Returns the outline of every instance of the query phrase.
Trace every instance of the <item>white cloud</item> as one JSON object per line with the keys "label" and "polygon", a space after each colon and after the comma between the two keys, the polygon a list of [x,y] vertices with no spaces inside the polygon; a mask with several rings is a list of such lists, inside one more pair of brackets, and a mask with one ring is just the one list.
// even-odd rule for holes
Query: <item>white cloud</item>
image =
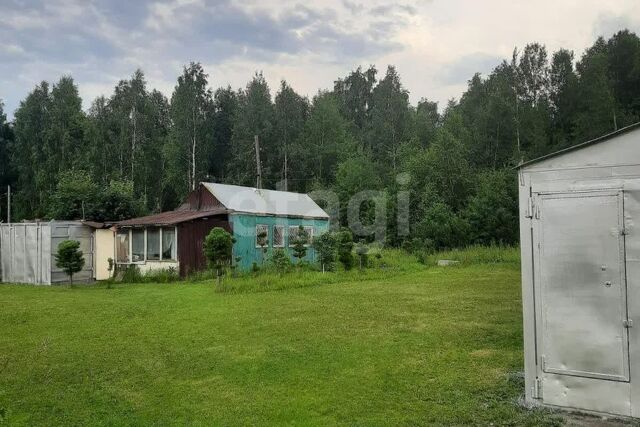
{"label": "white cloud", "polygon": [[16,3],[4,5],[0,20],[0,98],[4,99],[10,117],[20,100],[41,80],[56,81],[62,73],[73,74],[87,108],[95,96],[110,93],[118,80],[129,77],[138,66],[144,70],[150,85],[170,95],[183,65],[193,60],[204,64],[214,87],[230,84],[233,88],[244,87],[256,70],[263,70],[274,92],[283,78],[300,92],[311,97],[320,89],[333,87],[333,81],[360,65],[376,64],[382,75],[388,64],[395,64],[414,103],[423,97],[445,103],[448,98],[459,97],[474,72],[488,73],[501,59],[509,59],[514,48],[535,41],[545,44],[550,52],[562,47],[574,50],[577,58],[601,34],[608,37],[623,26],[640,33],[640,1],[622,0],[606,3],[599,0],[541,0],[536,2],[468,1],[329,0],[291,4],[275,0],[170,0],[162,2],[117,0],[110,2],[70,0],[41,0],[41,5]]}

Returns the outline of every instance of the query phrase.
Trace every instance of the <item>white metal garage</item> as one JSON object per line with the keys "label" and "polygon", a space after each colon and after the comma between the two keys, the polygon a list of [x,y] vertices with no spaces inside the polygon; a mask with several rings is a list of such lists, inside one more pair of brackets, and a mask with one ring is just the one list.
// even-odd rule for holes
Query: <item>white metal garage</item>
{"label": "white metal garage", "polygon": [[521,165],[519,171],[520,230],[521,236],[526,395],[527,402],[629,416],[640,417],[640,123],[596,139]]}

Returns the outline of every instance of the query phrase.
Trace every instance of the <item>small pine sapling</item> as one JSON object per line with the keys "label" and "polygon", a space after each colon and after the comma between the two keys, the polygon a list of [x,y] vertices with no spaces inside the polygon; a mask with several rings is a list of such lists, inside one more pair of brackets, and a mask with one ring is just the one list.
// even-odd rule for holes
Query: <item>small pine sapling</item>
{"label": "small pine sapling", "polygon": [[307,251],[307,246],[309,242],[309,236],[307,232],[301,224],[297,230],[296,235],[293,241],[293,253],[295,258],[297,258],[297,264],[299,264],[306,255]]}
{"label": "small pine sapling", "polygon": [[56,266],[61,269],[69,276],[71,285],[73,283],[73,274],[81,271],[84,266],[85,262],[82,251],[80,249],[80,242],[73,240],[64,240],[58,245],[58,249],[55,255],[56,262]]}
{"label": "small pine sapling", "polygon": [[268,243],[268,235],[267,230],[263,229],[263,230],[259,231],[256,236],[256,240],[257,244],[261,247],[262,255],[262,262],[264,265],[264,259],[265,261],[267,251]]}
{"label": "small pine sapling", "polygon": [[318,255],[319,260],[323,273],[327,270],[331,271],[336,257],[336,246],[337,242],[334,233],[326,232],[314,239],[312,245]]}

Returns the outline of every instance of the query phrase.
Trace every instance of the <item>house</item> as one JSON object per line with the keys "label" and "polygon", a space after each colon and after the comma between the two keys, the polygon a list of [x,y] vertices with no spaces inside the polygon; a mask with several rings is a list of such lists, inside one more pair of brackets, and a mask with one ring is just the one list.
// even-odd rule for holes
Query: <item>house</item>
{"label": "house", "polygon": [[640,268],[640,122],[599,138],[523,164],[519,166],[519,190],[526,399],[528,403],[578,409],[640,418]]}
{"label": "house", "polygon": [[[202,183],[188,195],[184,203],[176,210],[118,222],[115,238],[115,258],[117,263],[123,265],[138,265],[142,272],[162,268],[175,268],[182,277],[193,271],[204,269],[207,265],[202,249],[204,239],[213,227],[222,227],[234,236],[233,256],[241,270],[249,270],[254,262],[259,265],[266,260],[273,249],[281,248],[290,253],[293,237],[301,224],[309,235],[314,236],[329,229],[329,215],[306,194],[261,189],[214,183]],[[262,248],[258,243],[257,234],[267,232],[267,244]],[[314,249],[310,246],[305,259],[310,260],[315,259]]]}
{"label": "house", "polygon": [[2,282],[41,284],[48,285],[68,282],[69,278],[60,268],[56,267],[55,256],[59,243],[65,240],[75,240],[80,242],[80,249],[83,253],[85,261],[83,269],[74,275],[74,281],[83,282],[107,279],[110,275],[108,259],[113,253],[113,232],[110,228],[112,224],[99,223],[88,221],[38,221],[0,224],[0,265],[2,273]]}

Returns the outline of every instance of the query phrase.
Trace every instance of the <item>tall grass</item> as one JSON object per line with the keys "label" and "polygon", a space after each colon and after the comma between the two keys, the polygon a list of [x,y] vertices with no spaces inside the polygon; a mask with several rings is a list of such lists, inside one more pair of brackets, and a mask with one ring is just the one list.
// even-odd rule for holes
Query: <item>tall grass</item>
{"label": "tall grass", "polygon": [[503,246],[499,245],[485,246],[475,245],[462,249],[457,249],[438,252],[426,256],[426,264],[431,266],[436,265],[438,260],[451,260],[458,261],[461,265],[505,263],[516,264],[520,264],[520,249],[516,246]]}

